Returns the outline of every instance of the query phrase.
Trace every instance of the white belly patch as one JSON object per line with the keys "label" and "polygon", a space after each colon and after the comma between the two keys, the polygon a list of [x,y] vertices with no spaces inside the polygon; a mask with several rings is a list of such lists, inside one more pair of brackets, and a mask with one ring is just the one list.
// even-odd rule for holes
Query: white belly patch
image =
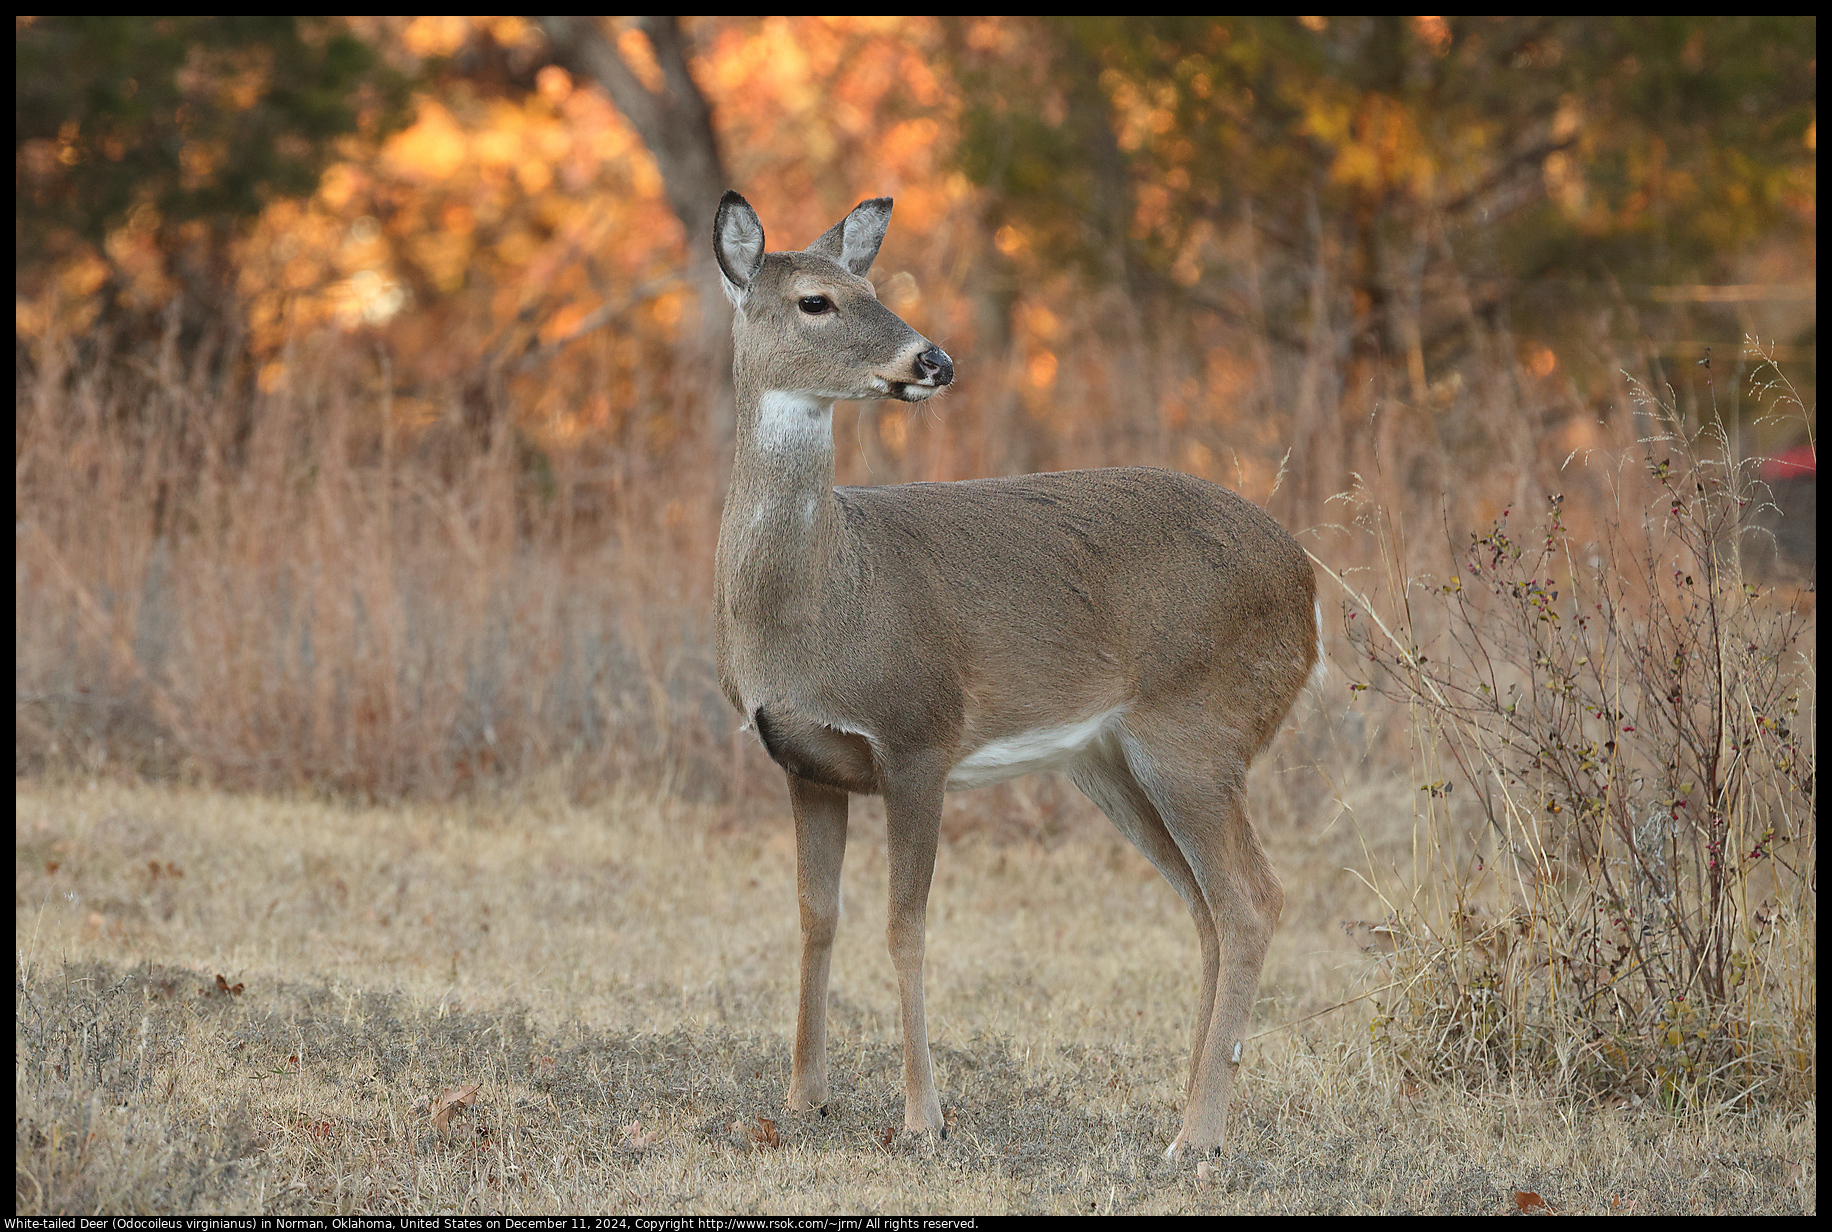
{"label": "white belly patch", "polygon": [[1076,723],[1055,727],[1035,729],[988,742],[961,759],[951,770],[946,783],[947,789],[965,789],[992,785],[1025,774],[1058,766],[1072,759],[1097,740],[1123,710],[1117,707]]}

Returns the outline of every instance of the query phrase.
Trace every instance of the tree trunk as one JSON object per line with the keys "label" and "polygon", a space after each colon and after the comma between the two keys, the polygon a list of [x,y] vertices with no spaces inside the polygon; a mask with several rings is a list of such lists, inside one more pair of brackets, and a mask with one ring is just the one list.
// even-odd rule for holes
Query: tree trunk
{"label": "tree trunk", "polygon": [[704,421],[723,461],[729,460],[733,436],[730,316],[711,246],[713,222],[722,193],[731,186],[718,149],[709,107],[687,68],[687,42],[674,16],[647,16],[637,19],[662,74],[662,89],[652,92],[625,60],[596,18],[542,15],[538,20],[553,47],[555,59],[577,76],[597,83],[625,115],[656,159],[669,205],[686,230],[687,274],[700,304],[694,338],[701,355],[697,368],[704,373]]}

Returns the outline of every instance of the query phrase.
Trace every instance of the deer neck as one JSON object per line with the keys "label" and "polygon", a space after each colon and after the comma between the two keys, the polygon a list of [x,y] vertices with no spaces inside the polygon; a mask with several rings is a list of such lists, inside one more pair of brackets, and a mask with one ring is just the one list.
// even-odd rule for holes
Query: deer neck
{"label": "deer neck", "polygon": [[833,491],[834,461],[831,399],[772,390],[750,390],[739,393],[733,478],[721,521],[719,566],[730,614],[745,622],[805,624],[817,617],[839,547],[840,515]]}

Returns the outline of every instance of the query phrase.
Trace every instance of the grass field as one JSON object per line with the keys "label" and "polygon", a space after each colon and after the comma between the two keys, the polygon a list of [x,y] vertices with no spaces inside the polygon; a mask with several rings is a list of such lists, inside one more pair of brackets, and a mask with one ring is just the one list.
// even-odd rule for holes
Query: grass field
{"label": "grass field", "polygon": [[[1409,1081],[1370,1048],[1364,1003],[1288,1025],[1369,987],[1370,963],[1339,925],[1379,914],[1373,896],[1345,869],[1396,855],[1406,840],[1373,824],[1409,808],[1401,789],[1337,784],[1352,816],[1270,756],[1255,773],[1255,807],[1289,901],[1267,968],[1225,1157],[1199,1169],[1160,1160],[1178,1122],[1196,980],[1195,932],[1168,886],[1072,789],[1050,779],[954,797],[931,907],[927,973],[934,1054],[950,1138],[931,1148],[902,1138],[895,981],[883,944],[883,812],[856,801],[833,991],[834,1107],[825,1119],[785,1112],[795,969],[794,855],[786,798],[718,808],[644,797],[579,806],[534,788],[499,802],[377,809],[158,786],[23,780],[16,784],[16,1207],[20,1213],[675,1212],[1508,1213],[1539,1198],[1556,1212],[1811,1213],[1816,1210],[1816,1111],[1691,1112],[1582,1104],[1525,1089],[1459,1090]],[[1025,824],[985,825],[990,810]]]}

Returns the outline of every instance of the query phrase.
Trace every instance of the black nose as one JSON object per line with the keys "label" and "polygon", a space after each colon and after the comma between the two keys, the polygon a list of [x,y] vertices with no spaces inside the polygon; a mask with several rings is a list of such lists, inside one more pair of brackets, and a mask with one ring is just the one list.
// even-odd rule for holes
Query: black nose
{"label": "black nose", "polygon": [[944,386],[952,382],[954,369],[950,357],[938,347],[932,346],[917,356],[916,363],[924,379],[932,380],[935,385]]}

